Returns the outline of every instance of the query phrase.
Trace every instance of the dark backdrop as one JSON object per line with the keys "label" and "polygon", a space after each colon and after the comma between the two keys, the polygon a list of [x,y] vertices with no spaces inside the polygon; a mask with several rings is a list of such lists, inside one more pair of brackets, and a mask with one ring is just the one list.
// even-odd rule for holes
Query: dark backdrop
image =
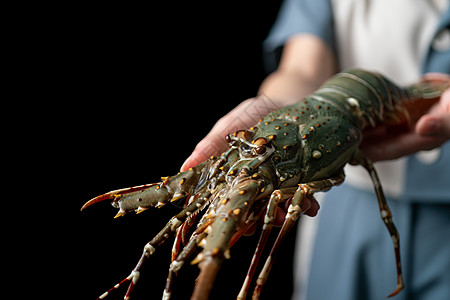
{"label": "dark backdrop", "polygon": [[[57,17],[64,26],[59,32],[62,39],[54,53],[61,62],[55,66],[55,80],[61,93],[58,104],[60,120],[52,128],[64,131],[58,147],[56,175],[64,184],[63,200],[69,206],[61,216],[68,224],[68,241],[57,251],[61,258],[60,284],[70,296],[75,296],[79,299],[94,299],[129,274],[141,255],[143,247],[176,211],[174,207],[167,206],[137,215],[130,214],[118,219],[112,219],[116,212],[106,201],[79,213],[84,202],[97,195],[114,189],[159,181],[159,177],[175,174],[200,139],[205,136],[218,119],[242,101],[255,95],[259,85],[266,75],[262,65],[261,46],[276,16],[281,1],[253,1],[189,2],[175,3],[164,1],[146,6],[127,4],[82,5],[66,9],[67,13]],[[214,288],[211,299],[235,299],[243,281],[258,237],[242,238],[231,250],[231,260],[225,261]],[[170,238],[151,258],[143,269],[132,300],[161,298],[170,261]],[[283,248],[264,289],[262,299],[289,299],[292,292],[292,280],[293,232]],[[189,299],[198,268],[187,263],[175,280],[173,299]],[[110,295],[107,299],[123,299],[126,286]]]}

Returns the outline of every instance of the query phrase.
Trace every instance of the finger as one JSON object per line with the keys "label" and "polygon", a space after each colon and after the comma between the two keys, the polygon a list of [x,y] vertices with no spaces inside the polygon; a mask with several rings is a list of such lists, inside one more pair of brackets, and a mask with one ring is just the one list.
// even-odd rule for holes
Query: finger
{"label": "finger", "polygon": [[180,169],[181,173],[182,172],[186,171],[195,166],[206,160],[202,154],[203,153],[197,153],[194,151],[185,161]]}
{"label": "finger", "polygon": [[306,211],[303,213],[311,217],[315,217],[317,215],[320,208],[320,205],[317,200],[313,199],[311,202],[311,207]]}
{"label": "finger", "polygon": [[442,95],[440,101],[440,109],[445,113],[450,113],[450,89],[447,89]]}
{"label": "finger", "polygon": [[285,220],[286,216],[286,211],[279,207],[277,207],[275,215],[274,224],[274,226],[282,226]]}
{"label": "finger", "polygon": [[224,138],[228,134],[236,131],[240,129],[246,129],[254,125],[261,117],[278,108],[276,103],[265,97],[246,99],[230,112],[219,120],[205,138],[199,142],[191,155],[182,166],[181,171],[184,171],[204,161],[212,155],[217,156],[227,149],[227,144]]}
{"label": "finger", "polygon": [[442,81],[446,81],[450,80],[450,75],[442,73],[432,72],[431,72],[423,75],[422,80],[425,81],[435,81],[437,80]]}
{"label": "finger", "polygon": [[419,120],[415,128],[417,133],[422,136],[429,136],[440,137],[446,139],[450,139],[450,89],[442,94],[439,104],[434,107],[430,113],[423,116]]}
{"label": "finger", "polygon": [[[308,198],[304,198],[301,209],[304,214],[309,216],[311,217],[315,217],[318,213],[320,206],[318,202],[315,198],[312,199]],[[285,220],[286,216],[286,212],[291,202],[291,198],[290,200],[286,201],[284,209],[277,207],[274,224],[274,226],[282,226]]]}
{"label": "finger", "polygon": [[416,128],[416,132],[421,136],[436,137],[440,137],[450,139],[450,114],[444,114],[436,115],[430,114],[422,117],[417,124]]}
{"label": "finger", "polygon": [[301,206],[302,212],[306,214],[307,214],[307,212],[311,209],[312,205],[312,201],[308,198],[305,197]]}
{"label": "finger", "polygon": [[385,140],[382,140],[377,143],[372,144],[368,146],[361,147],[361,149],[368,158],[374,162],[378,161],[395,159],[407,155],[423,150],[431,150],[441,145],[446,139],[441,137],[427,136],[421,136],[414,132],[397,136],[390,138],[386,137]]}
{"label": "finger", "polygon": [[205,138],[200,141],[196,146],[193,152],[186,160],[182,166],[180,171],[185,171],[201,163],[207,159],[211,156],[217,156],[221,154],[228,146],[225,139],[225,135],[237,130],[235,124],[230,120],[233,115],[229,114],[219,120],[214,126]]}
{"label": "finger", "polygon": [[190,156],[186,160],[183,164],[181,168],[182,172],[187,170],[205,161],[211,156],[216,156],[223,152],[226,148],[227,144],[223,136],[211,134],[208,134],[204,139],[199,142]]}

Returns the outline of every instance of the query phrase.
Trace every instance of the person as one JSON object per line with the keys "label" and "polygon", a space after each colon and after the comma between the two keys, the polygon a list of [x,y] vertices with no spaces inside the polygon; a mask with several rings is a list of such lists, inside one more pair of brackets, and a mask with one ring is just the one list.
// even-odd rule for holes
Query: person
{"label": "person", "polygon": [[[279,107],[294,103],[319,87],[321,83],[338,71],[351,67],[359,67],[377,71],[401,85],[410,84],[428,76],[445,77],[450,71],[450,6],[448,0],[376,0],[286,0],[281,6],[278,18],[264,44],[268,64],[275,69],[261,84],[259,94],[265,96],[246,100],[218,121],[207,136],[201,140],[183,166],[185,170],[203,161],[211,155],[219,155],[226,147],[224,136],[235,128],[234,120],[240,119],[242,123],[253,125],[262,115],[269,99]],[[389,137],[381,128],[365,134],[372,138],[363,140],[362,150],[375,164],[399,231],[405,288],[394,299],[450,299],[450,143],[450,90],[447,90],[436,105],[422,116],[407,133]],[[396,286],[395,260],[391,240],[380,218],[376,198],[370,178],[361,167],[346,166],[346,182],[324,194],[311,256],[308,258],[310,266],[306,283],[295,285],[305,287],[294,290],[294,299],[384,299]],[[306,214],[313,216],[317,214],[319,206],[314,200]]]}

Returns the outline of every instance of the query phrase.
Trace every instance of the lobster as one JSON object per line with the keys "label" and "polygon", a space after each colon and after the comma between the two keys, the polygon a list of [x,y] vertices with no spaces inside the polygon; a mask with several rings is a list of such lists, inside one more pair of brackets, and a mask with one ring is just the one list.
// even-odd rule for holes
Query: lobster
{"label": "lobster", "polygon": [[85,203],[81,210],[101,201],[112,199],[112,205],[119,210],[115,218],[131,212],[141,213],[152,207],[158,208],[175,201],[185,201],[184,208],[170,220],[154,238],[144,246],[142,255],[132,273],[97,299],[103,299],[113,290],[125,283],[130,282],[124,299],[129,299],[139,278],[141,267],[164,241],[176,233],[169,272],[162,299],[170,299],[173,278],[198,247],[203,248],[190,263],[199,265],[200,273],[191,299],[198,300],[207,299],[222,262],[230,256],[230,247],[262,218],[264,220],[258,243],[246,277],[237,299],[245,299],[264,247],[274,224],[276,208],[282,203],[290,202],[284,222],[257,279],[252,299],[258,299],[274,261],[279,246],[302,213],[302,205],[305,199],[314,199],[314,193],[327,190],[342,183],[345,178],[343,168],[347,163],[363,165],[373,182],[381,217],[392,239],[396,261],[397,281],[396,288],[388,297],[398,294],[404,288],[400,254],[399,236],[376,171],[372,163],[359,149],[364,129],[381,125],[387,125],[397,128],[408,128],[411,124],[412,115],[425,111],[438,101],[440,96],[450,85],[447,80],[424,80],[408,87],[401,88],[380,74],[358,69],[352,69],[337,74],[322,85],[319,89],[296,104],[284,107],[270,113],[248,130],[239,130],[225,137],[229,147],[222,155],[210,158],[204,162],[188,170],[169,177],[163,177],[161,182],[115,190],[96,197]]}

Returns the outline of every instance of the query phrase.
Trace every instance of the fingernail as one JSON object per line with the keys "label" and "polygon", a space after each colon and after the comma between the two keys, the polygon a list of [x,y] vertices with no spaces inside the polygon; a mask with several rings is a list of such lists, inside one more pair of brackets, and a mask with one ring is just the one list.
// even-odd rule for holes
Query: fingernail
{"label": "fingernail", "polygon": [[180,169],[181,172],[182,170],[182,172],[186,170],[187,170],[187,165],[190,163],[192,155],[188,157],[182,165]]}
{"label": "fingernail", "polygon": [[439,123],[436,119],[431,119],[423,123],[419,130],[418,130],[420,135],[427,136],[431,136],[435,135],[438,129]]}

